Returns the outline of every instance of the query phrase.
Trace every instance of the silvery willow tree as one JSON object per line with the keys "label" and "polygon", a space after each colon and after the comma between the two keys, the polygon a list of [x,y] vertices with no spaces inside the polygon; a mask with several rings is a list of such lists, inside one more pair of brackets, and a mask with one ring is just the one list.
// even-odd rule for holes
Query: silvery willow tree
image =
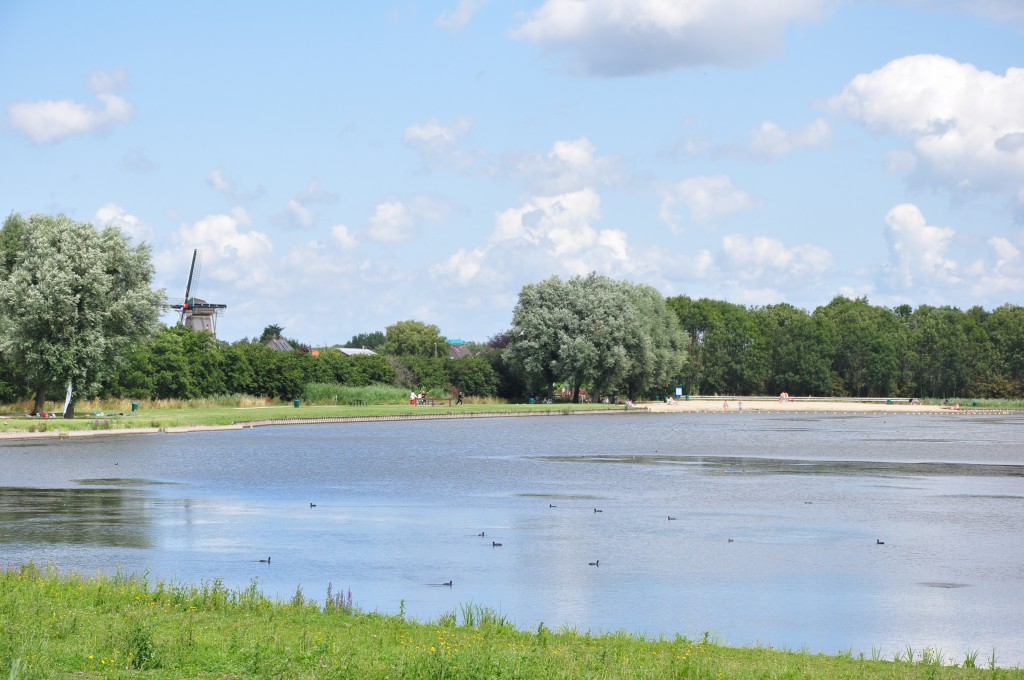
{"label": "silvery willow tree", "polygon": [[555,382],[567,382],[576,401],[582,387],[588,386],[597,393],[626,392],[632,399],[653,387],[667,387],[680,371],[685,360],[685,337],[676,318],[659,293],[651,287],[613,280],[592,272],[586,277],[574,277],[565,281],[555,275],[539,283],[524,285],[515,308],[506,357],[508,362],[528,380],[551,396]]}
{"label": "silvery willow tree", "polygon": [[[49,388],[62,389],[71,381],[76,397],[94,396],[105,378],[124,361],[132,345],[149,336],[158,322],[164,292],[151,289],[153,274],[149,248],[144,244],[134,248],[120,230],[110,225],[100,232],[92,224],[73,221],[66,216],[33,215],[26,219],[12,213],[0,233],[0,322],[0,354],[17,365],[35,395],[35,411],[41,410]],[[65,417],[74,417],[73,404]]]}

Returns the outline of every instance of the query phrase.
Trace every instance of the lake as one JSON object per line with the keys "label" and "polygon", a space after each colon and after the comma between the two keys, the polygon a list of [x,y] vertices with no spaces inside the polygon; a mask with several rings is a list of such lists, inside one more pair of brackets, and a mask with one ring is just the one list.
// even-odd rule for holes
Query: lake
{"label": "lake", "polygon": [[305,596],[323,600],[329,587],[352,592],[357,607],[430,620],[470,602],[497,610],[522,629],[546,627],[698,638],[706,631],[726,645],[768,645],[798,651],[892,654],[932,647],[958,662],[973,649],[987,662],[994,647],[1000,665],[1024,665],[1024,417],[1012,415],[781,414],[741,413],[595,415],[269,427],[238,431],[0,442],[0,564],[47,563],[86,574],[148,571],[151,579],[194,583],[216,579],[242,589],[255,579],[264,594],[288,600],[300,586]]}

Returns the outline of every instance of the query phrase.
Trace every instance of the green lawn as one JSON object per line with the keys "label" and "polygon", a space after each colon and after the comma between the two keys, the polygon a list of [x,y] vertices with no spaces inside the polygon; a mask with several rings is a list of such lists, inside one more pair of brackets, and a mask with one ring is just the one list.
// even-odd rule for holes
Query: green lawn
{"label": "green lawn", "polygon": [[264,599],[255,584],[242,591],[229,591],[217,582],[190,586],[147,583],[146,578],[63,576],[31,566],[0,571],[0,676],[12,679],[77,677],[94,678],[574,678],[815,679],[852,678],[1024,678],[1022,669],[971,668],[990,665],[986,654],[953,655],[954,650],[902,650],[898,660],[874,660],[841,653],[833,657],[761,648],[729,648],[704,639],[644,639],[628,634],[592,635],[575,631],[553,631],[542,625],[535,631],[519,631],[501,614],[469,603],[433,622],[411,622],[399,616],[360,613],[343,592],[317,601],[298,594],[287,604]]}
{"label": "green lawn", "polygon": [[74,420],[66,420],[62,418],[44,419],[13,415],[0,417],[0,433],[95,429],[106,430],[133,428],[158,428],[241,424],[261,420],[298,419],[332,417],[368,417],[411,415],[415,416],[472,413],[534,413],[542,411],[567,412],[589,410],[623,410],[624,406],[612,406],[597,404],[458,404],[453,406],[402,405],[377,405],[357,406],[301,404],[297,409],[293,404],[248,407],[226,406],[201,406],[183,405],[171,407],[148,408],[143,403],[138,411],[132,412],[130,408],[112,412],[104,409],[101,416],[79,409]]}

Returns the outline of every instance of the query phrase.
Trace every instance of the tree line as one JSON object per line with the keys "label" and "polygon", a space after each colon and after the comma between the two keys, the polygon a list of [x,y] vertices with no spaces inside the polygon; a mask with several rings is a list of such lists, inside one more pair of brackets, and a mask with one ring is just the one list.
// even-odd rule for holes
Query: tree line
{"label": "tree line", "polygon": [[34,396],[37,410],[45,399],[61,399],[69,381],[79,397],[194,398],[231,394],[297,399],[307,384],[322,382],[359,386],[383,383],[406,388],[518,399],[563,395],[574,400],[614,395],[634,399],[671,394],[677,387],[687,394],[773,395],[783,392],[808,396],[1015,397],[1024,393],[1024,308],[1008,304],[993,310],[903,305],[893,308],[870,305],[867,300],[838,297],[811,312],[785,304],[752,307],[682,295],[665,299],[653,288],[593,274],[565,279],[556,276],[522,287],[509,328],[482,343],[467,343],[460,358],[450,358],[450,344],[435,325],[410,320],[354,336],[345,346],[372,349],[378,354],[348,356],[336,348],[313,348],[297,339],[288,341],[293,351],[276,351],[266,345],[284,329],[272,323],[260,337],[226,344],[205,333],[159,323],[164,294],[152,289],[153,270],[148,246],[133,246],[115,227],[101,229],[60,216],[11,214],[0,231],[0,401],[11,402]]}
{"label": "tree line", "polygon": [[1018,398],[1024,391],[1024,308],[1008,303],[989,312],[977,306],[965,311],[952,307],[902,305],[892,308],[871,305],[865,298],[851,299],[840,296],[810,312],[785,304],[750,307],[720,301],[679,296],[667,299],[687,335],[689,359],[679,379],[689,394],[775,395],[783,392],[811,396],[951,398],[956,397]]}

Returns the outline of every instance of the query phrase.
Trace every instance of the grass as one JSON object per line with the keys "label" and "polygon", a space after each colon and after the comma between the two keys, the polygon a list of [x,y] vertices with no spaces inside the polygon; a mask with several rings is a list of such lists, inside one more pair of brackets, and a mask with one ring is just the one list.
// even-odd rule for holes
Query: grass
{"label": "grass", "polygon": [[890,661],[778,651],[766,647],[732,648],[717,644],[706,634],[700,641],[684,638],[648,640],[625,633],[594,635],[573,630],[552,631],[542,623],[535,631],[518,631],[504,615],[471,603],[461,608],[461,622],[453,610],[432,622],[416,622],[397,616],[361,612],[344,598],[329,593],[325,604],[305,597],[299,590],[288,603],[265,599],[255,584],[233,592],[217,582],[188,586],[148,582],[147,577],[62,575],[30,565],[0,572],[0,676],[14,680],[69,677],[102,678],[620,678],[766,679],[817,678],[1024,678],[1022,669],[972,668],[974,659],[965,659],[962,666],[940,665],[931,659]]}
{"label": "grass", "polygon": [[[139,407],[133,412],[131,400],[96,400],[76,404],[76,418],[72,420],[31,418],[21,415],[0,418],[0,433],[43,432],[78,430],[113,430],[133,428],[168,428],[194,426],[227,426],[262,420],[281,420],[332,417],[367,417],[469,413],[515,413],[549,411],[568,413],[583,410],[622,410],[623,406],[612,406],[597,404],[510,404],[499,400],[469,398],[461,405],[415,406],[408,405],[408,391],[384,386],[349,388],[338,386],[310,385],[313,403],[300,399],[300,408],[295,408],[294,403],[242,395],[227,395],[196,400],[157,400],[136,402]],[[4,410],[10,414],[24,414],[31,409],[31,403],[26,402],[7,406]],[[63,404],[47,404],[47,410],[61,411]]]}

